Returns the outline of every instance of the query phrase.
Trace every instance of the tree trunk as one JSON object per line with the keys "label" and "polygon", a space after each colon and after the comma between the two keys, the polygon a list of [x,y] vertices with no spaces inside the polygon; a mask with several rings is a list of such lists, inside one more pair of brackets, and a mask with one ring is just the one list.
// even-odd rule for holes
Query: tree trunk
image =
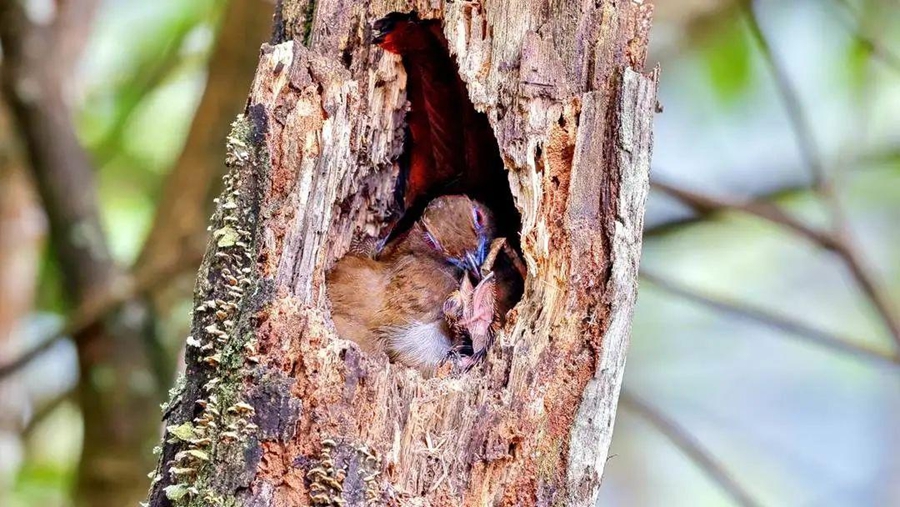
{"label": "tree trunk", "polygon": [[[211,228],[214,233],[198,277],[186,379],[166,410],[167,433],[150,496],[150,505],[594,505],[611,437],[634,303],[656,102],[656,73],[641,75],[652,6],[638,1],[568,2],[424,2],[323,0],[314,4],[285,0],[276,7],[276,40],[264,47],[245,113],[236,122],[228,143],[229,174]],[[439,18],[475,107],[485,112],[495,133],[521,220],[521,248],[529,269],[524,296],[507,320],[484,364],[463,375],[426,379],[416,372],[363,352],[333,333],[323,275],[348,248],[353,235],[377,233],[389,215],[396,178],[395,162],[402,154],[406,77],[399,58],[370,45],[372,22],[390,12],[414,9],[424,18]]]}

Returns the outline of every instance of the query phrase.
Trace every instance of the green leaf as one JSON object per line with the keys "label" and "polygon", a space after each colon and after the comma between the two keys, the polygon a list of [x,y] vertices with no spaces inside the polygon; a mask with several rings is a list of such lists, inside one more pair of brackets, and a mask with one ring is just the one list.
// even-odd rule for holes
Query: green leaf
{"label": "green leaf", "polygon": [[853,38],[846,49],[845,64],[841,66],[846,75],[848,85],[855,91],[862,91],[867,82],[868,72],[868,66],[871,59],[871,47],[859,38]]}
{"label": "green leaf", "polygon": [[751,42],[739,17],[725,18],[701,49],[702,57],[704,61],[706,74],[718,99],[726,103],[732,103],[739,99],[748,89],[752,78]]}

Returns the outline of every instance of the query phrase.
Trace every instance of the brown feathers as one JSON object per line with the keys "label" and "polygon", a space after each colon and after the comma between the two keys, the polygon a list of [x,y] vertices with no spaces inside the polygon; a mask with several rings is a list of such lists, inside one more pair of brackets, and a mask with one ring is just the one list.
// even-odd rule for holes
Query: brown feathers
{"label": "brown feathers", "polygon": [[459,344],[458,336],[451,332],[444,318],[443,306],[446,300],[459,287],[464,270],[478,271],[494,232],[493,220],[489,210],[465,196],[442,196],[430,202],[421,219],[404,235],[396,239],[372,258],[350,254],[339,260],[327,278],[327,288],[336,330],[341,337],[355,341],[367,352],[384,351],[392,360],[427,372],[432,370],[451,355]]}

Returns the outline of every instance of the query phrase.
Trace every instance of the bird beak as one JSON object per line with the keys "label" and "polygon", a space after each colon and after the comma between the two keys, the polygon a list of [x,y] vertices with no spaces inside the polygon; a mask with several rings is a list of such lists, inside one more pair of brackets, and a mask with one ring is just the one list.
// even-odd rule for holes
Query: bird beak
{"label": "bird beak", "polygon": [[473,276],[475,280],[481,280],[482,278],[481,268],[487,256],[488,250],[488,242],[486,237],[480,237],[477,251],[473,253],[469,251],[466,255],[466,266]]}
{"label": "bird beak", "polygon": [[471,253],[466,253],[466,266],[470,273],[471,273],[475,280],[481,280],[482,277],[480,268],[482,263],[478,259],[476,256]]}
{"label": "bird beak", "polygon": [[384,30],[376,25],[373,29],[372,34],[372,42],[375,44],[380,44],[384,42],[390,30]]}
{"label": "bird beak", "polygon": [[374,22],[372,26],[372,41],[374,44],[378,44],[382,43],[389,32],[392,31],[395,26],[394,20],[388,17],[385,17]]}
{"label": "bird beak", "polygon": [[486,237],[482,236],[479,239],[479,244],[477,253],[476,258],[478,263],[479,269],[486,259],[488,254],[489,246],[489,242]]}

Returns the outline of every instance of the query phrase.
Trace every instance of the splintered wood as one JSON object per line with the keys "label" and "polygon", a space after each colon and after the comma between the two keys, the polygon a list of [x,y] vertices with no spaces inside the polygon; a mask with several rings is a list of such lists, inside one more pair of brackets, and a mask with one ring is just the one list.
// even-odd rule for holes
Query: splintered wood
{"label": "splintered wood", "polygon": [[[253,338],[255,363],[230,357],[220,365],[190,367],[186,386],[165,424],[189,423],[203,384],[225,367],[241,375],[228,392],[252,405],[255,435],[240,441],[242,454],[212,454],[196,477],[200,492],[227,505],[416,505],[447,506],[542,505],[594,506],[608,452],[635,299],[656,98],[656,73],[642,74],[652,7],[649,1],[550,2],[530,0],[508,2],[375,0],[366,2],[319,0],[311,10],[303,0],[278,1],[277,43],[264,46],[245,117],[253,126],[247,160],[238,160],[232,174],[242,193],[240,201],[251,215],[253,263],[229,340]],[[509,256],[516,269],[527,274],[524,296],[510,313],[483,363],[461,376],[427,379],[380,356],[367,355],[335,335],[324,288],[325,272],[348,250],[354,237],[376,236],[388,218],[396,179],[396,161],[403,152],[406,78],[400,59],[368,44],[371,22],[391,12],[416,10],[425,18],[439,18],[475,107],[486,113],[497,138],[516,205],[522,216],[521,261]],[[164,476],[154,485],[153,506],[172,505],[161,492],[174,484]],[[203,284],[221,284],[208,254],[200,275]],[[508,248],[501,240],[493,245],[490,265]],[[163,461],[178,452],[178,442],[163,447]],[[357,451],[361,446],[378,458],[377,467]]]}
{"label": "splintered wood", "polygon": [[501,251],[506,255],[516,270],[523,279],[527,278],[527,269],[520,256],[509,244],[506,238],[496,238],[491,244],[490,248],[481,268],[481,273],[484,278],[493,271],[493,268],[498,256]]}

